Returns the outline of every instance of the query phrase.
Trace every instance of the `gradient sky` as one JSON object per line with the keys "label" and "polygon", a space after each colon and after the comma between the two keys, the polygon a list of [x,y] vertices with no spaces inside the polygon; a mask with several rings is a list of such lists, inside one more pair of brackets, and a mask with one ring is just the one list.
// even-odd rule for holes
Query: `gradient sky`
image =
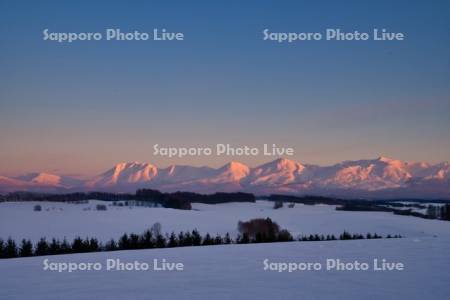
{"label": "gradient sky", "polygon": [[[145,1],[0,1],[0,174],[13,175],[33,171],[88,175],[98,173],[121,161],[148,161],[160,166],[176,163],[218,166],[232,159],[228,157],[212,157],[173,159],[152,156],[154,143],[178,146],[213,146],[217,143],[258,146],[265,142],[295,147],[295,160],[308,163],[329,164],[348,159],[373,158],[382,155],[405,160],[450,161],[450,1],[346,1],[345,5],[332,1]],[[184,32],[186,41],[173,43],[143,42],[81,42],[61,44],[41,40],[44,28],[59,32],[103,31],[107,28],[148,31],[158,28]],[[328,27],[371,32],[374,27],[406,33],[406,40],[401,42],[340,42],[322,41],[281,44],[261,40],[264,28],[274,31],[321,32]],[[273,159],[265,157],[233,158],[252,165]]]}

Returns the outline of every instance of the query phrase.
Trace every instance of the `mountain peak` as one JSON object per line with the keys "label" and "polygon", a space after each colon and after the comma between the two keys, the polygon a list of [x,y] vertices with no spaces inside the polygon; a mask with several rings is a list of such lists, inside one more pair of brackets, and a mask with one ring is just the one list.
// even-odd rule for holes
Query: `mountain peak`
{"label": "mountain peak", "polygon": [[239,162],[233,161],[229,163],[228,163],[218,170],[221,175],[231,179],[231,180],[236,181],[237,181],[245,177],[249,174],[250,170],[250,168],[246,165]]}
{"label": "mountain peak", "polygon": [[157,167],[149,163],[144,163],[135,161],[133,162],[122,162],[115,165],[114,167],[90,181],[85,184],[89,187],[98,186],[103,188],[118,185],[134,184],[147,182],[151,180],[158,175],[158,171]]}
{"label": "mountain peak", "polygon": [[57,185],[61,183],[61,176],[56,175],[44,172],[36,172],[32,173],[29,173],[15,178],[17,179],[38,184],[51,185]]}
{"label": "mountain peak", "polygon": [[249,168],[248,166],[242,163],[236,161],[232,161],[223,166],[223,168],[225,168],[233,170],[240,170],[244,169],[248,170]]}
{"label": "mountain peak", "polygon": [[281,157],[276,159],[272,162],[280,163],[284,164],[292,162],[296,162],[295,161],[287,159],[288,158]]}
{"label": "mountain peak", "polygon": [[394,161],[396,160],[388,157],[382,156],[379,157],[375,160],[387,163],[389,163],[393,161]]}
{"label": "mountain peak", "polygon": [[57,175],[46,173],[42,172],[44,173],[39,173],[30,181],[42,184],[52,184],[56,185],[60,183],[61,179],[61,177]]}
{"label": "mountain peak", "polygon": [[279,158],[265,165],[266,166],[270,166],[274,167],[279,170],[284,169],[289,169],[293,170],[298,169],[296,170],[301,170],[305,167],[296,161],[284,158]]}

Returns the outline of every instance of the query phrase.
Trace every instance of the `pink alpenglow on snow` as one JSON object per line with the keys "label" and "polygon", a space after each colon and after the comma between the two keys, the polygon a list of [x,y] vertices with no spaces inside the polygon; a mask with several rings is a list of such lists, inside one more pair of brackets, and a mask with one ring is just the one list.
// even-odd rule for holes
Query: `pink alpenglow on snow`
{"label": "pink alpenglow on snow", "polygon": [[383,157],[375,159],[348,161],[329,166],[318,166],[281,158],[252,168],[242,163],[233,161],[219,168],[173,165],[166,168],[159,168],[151,163],[123,162],[91,179],[85,180],[45,173],[32,173],[16,177],[0,176],[0,192],[25,191],[52,192],[87,191],[132,192],[139,188],[151,188],[166,191],[188,191],[204,193],[244,191],[259,194],[281,193],[294,194],[310,194],[349,197],[369,197],[378,198],[401,197],[450,198],[450,164],[446,162],[431,164],[423,162],[407,162]]}

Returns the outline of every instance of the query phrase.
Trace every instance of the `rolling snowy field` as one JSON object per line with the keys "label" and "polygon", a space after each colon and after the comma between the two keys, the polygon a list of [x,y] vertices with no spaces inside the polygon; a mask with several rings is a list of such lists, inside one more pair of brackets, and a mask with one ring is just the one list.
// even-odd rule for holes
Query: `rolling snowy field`
{"label": "rolling snowy field", "polygon": [[[96,204],[110,203],[93,200],[83,204],[20,202],[0,203],[0,237],[4,239],[10,236],[16,239],[29,238],[35,241],[41,237],[72,238],[76,236],[98,237],[102,241],[118,237],[125,232],[140,233],[156,222],[160,222],[164,232],[188,230],[196,228],[203,232],[237,234],[237,221],[259,217],[270,217],[295,235],[316,233],[323,234],[338,234],[345,230],[355,233],[402,234],[405,238],[395,239],[232,245],[106,252],[11,259],[0,260],[0,299],[97,299],[101,297],[111,299],[210,299],[212,294],[217,299],[359,299],[363,297],[371,299],[448,299],[450,276],[450,222],[395,215],[384,212],[354,212],[336,211],[334,206],[320,205],[312,206],[296,204],[294,208],[273,209],[273,203],[265,201],[253,203],[231,203],[215,205],[194,204],[191,211],[161,208],[108,206],[106,211],[95,211]],[[123,262],[146,262],[151,264],[155,259],[184,263],[184,270],[176,272],[160,271],[94,271],[60,272],[43,270],[43,261],[84,263],[99,262],[105,267],[106,260],[118,258]],[[299,263],[318,262],[325,266],[326,259],[339,259],[344,262],[365,262],[372,266],[373,259],[404,263],[404,271],[338,271],[334,270],[279,272],[264,270],[264,259],[274,262]],[[39,204],[43,207],[41,212],[32,211],[35,204]]]}
{"label": "rolling snowy field", "polygon": [[[280,299],[447,299],[450,292],[450,270],[449,266],[450,240],[446,238],[416,238],[319,242],[300,242],[265,244],[235,245],[177,248],[94,253],[0,260],[0,273],[2,277],[0,284],[0,299],[185,299]],[[151,263],[153,259],[184,263],[184,271],[173,272],[161,271],[80,271],[69,273],[61,273],[43,270],[43,260],[47,258],[54,262],[99,262],[104,263],[106,259],[119,259],[125,262],[141,261]],[[285,272],[265,271],[263,261],[268,258],[270,262],[323,262],[331,257],[347,262],[356,260],[369,263],[375,258],[384,258],[390,261],[402,262],[405,266],[404,271],[338,271],[332,270]]]}
{"label": "rolling snowy field", "polygon": [[[96,237],[103,241],[118,237],[124,233],[141,233],[156,222],[162,223],[162,232],[176,232],[190,230],[197,228],[201,233],[222,234],[228,232],[232,235],[237,235],[237,224],[239,220],[245,221],[257,217],[269,217],[291,232],[295,236],[302,234],[340,234],[345,230],[355,233],[401,234],[406,237],[450,236],[450,222],[420,219],[415,217],[399,216],[384,212],[358,212],[336,211],[335,206],[321,205],[312,206],[297,204],[292,208],[285,207],[273,210],[273,203],[266,201],[258,201],[254,203],[230,203],[213,205],[199,204],[194,204],[191,211],[161,208],[113,206],[108,202],[92,200],[85,204],[73,204],[49,202],[8,202],[0,203],[0,238],[6,239],[10,236],[19,241],[23,238],[28,238],[35,242],[42,237],[51,238],[66,238],[70,240],[77,236],[86,237]],[[98,211],[94,209],[98,203],[109,204],[106,211]],[[33,206],[39,204],[43,207],[41,212],[33,211]]]}

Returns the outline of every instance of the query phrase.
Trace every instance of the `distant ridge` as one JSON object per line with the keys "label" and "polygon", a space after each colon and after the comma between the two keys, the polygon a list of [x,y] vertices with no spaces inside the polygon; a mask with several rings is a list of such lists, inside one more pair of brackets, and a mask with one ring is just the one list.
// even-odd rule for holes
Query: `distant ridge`
{"label": "distant ridge", "polygon": [[328,196],[363,197],[384,198],[388,197],[441,198],[450,198],[450,164],[446,162],[431,164],[424,162],[406,162],[385,157],[381,157],[374,159],[347,161],[329,166],[310,165],[282,158],[251,168],[241,162],[230,162],[219,168],[199,167],[184,165],[177,165],[161,168],[149,163],[133,162],[122,162],[89,180],[84,181],[69,177],[45,173],[32,173],[16,177],[0,176],[0,192],[5,193],[19,190],[24,191],[54,192],[85,191],[133,192],[139,188],[153,188],[165,191],[188,191],[205,193],[242,191],[263,194],[281,193],[290,194],[312,194]]}

